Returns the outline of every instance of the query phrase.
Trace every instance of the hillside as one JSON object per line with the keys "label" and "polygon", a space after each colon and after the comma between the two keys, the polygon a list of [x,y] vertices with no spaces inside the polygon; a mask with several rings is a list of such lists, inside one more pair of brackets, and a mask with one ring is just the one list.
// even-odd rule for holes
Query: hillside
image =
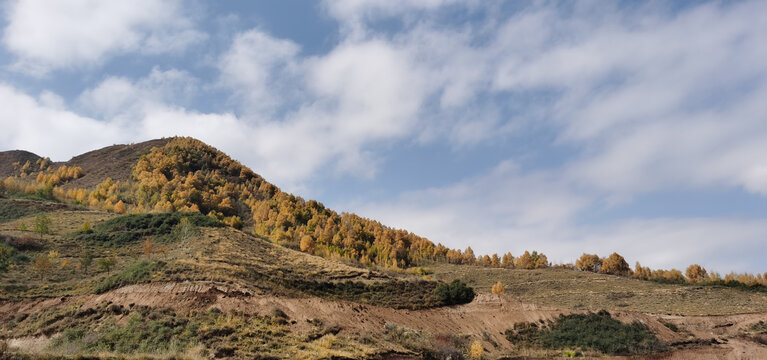
{"label": "hillside", "polygon": [[327,209],[321,203],[286,193],[221,152],[192,138],[171,138],[130,145],[117,145],[83,154],[61,164],[28,153],[16,151],[0,153],[0,158],[17,163],[0,167],[10,172],[0,190],[0,358],[23,358],[25,353],[37,358],[230,358],[439,359],[582,356],[685,359],[734,357],[767,358],[767,291],[759,286],[672,283],[668,284],[569,268],[551,268],[543,253],[477,257],[470,251],[453,250],[403,230],[392,229],[373,220]]}
{"label": "hillside", "polygon": [[14,164],[25,164],[26,162],[35,163],[41,157],[33,153],[27,151],[17,150],[13,150],[7,151],[0,152],[0,177],[4,178],[15,174],[15,168]]}

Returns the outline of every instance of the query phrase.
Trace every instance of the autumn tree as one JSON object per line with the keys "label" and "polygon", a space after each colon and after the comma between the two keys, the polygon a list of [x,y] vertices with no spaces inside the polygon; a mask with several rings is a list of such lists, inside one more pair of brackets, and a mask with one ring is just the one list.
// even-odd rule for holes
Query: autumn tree
{"label": "autumn tree", "polygon": [[114,206],[114,212],[118,214],[123,214],[127,211],[125,203],[121,200],[119,200]]}
{"label": "autumn tree", "polygon": [[706,269],[697,264],[694,264],[689,266],[686,270],[685,274],[687,278],[690,282],[699,282],[705,280],[707,277],[707,273]]}
{"label": "autumn tree", "polygon": [[501,266],[504,268],[513,268],[514,266],[514,258],[510,252],[509,252],[505,254],[504,254],[502,258]]}
{"label": "autumn tree", "polygon": [[588,271],[597,272],[601,269],[602,261],[598,255],[594,254],[588,254],[584,253],[576,262],[575,267],[580,270],[584,271]]}
{"label": "autumn tree", "polygon": [[50,257],[46,255],[41,255],[36,257],[33,263],[33,268],[35,272],[39,273],[40,277],[40,280],[43,280],[44,275],[48,273],[52,269],[53,265]]}
{"label": "autumn tree", "polygon": [[474,264],[476,260],[476,257],[473,251],[473,250],[469,245],[463,253],[462,263],[465,264]]}
{"label": "autumn tree", "polygon": [[603,260],[600,270],[604,273],[622,276],[627,276],[631,274],[631,270],[628,264],[622,256],[614,252],[607,258]]}
{"label": "autumn tree", "polygon": [[473,341],[470,346],[469,353],[470,357],[474,360],[478,360],[482,359],[484,353],[484,349],[482,345],[479,341]]}
{"label": "autumn tree", "polygon": [[500,267],[501,265],[501,260],[497,253],[494,253],[490,259],[490,266],[495,267]]}
{"label": "autumn tree", "polygon": [[314,240],[311,236],[307,235],[304,235],[301,239],[300,243],[300,247],[301,251],[312,253],[313,252],[315,248],[315,244]]}
{"label": "autumn tree", "polygon": [[515,267],[521,269],[532,269],[536,266],[535,265],[534,261],[529,251],[525,251],[523,254],[516,258]]}
{"label": "autumn tree", "polygon": [[50,229],[51,221],[49,217],[44,214],[40,214],[35,218],[34,227],[36,233],[40,234],[42,240],[44,235],[50,233]]}
{"label": "autumn tree", "polygon": [[142,250],[149,260],[150,259],[153,251],[153,245],[151,237],[147,237],[145,241],[144,241],[142,245]]}
{"label": "autumn tree", "polygon": [[498,281],[497,283],[492,286],[491,291],[494,294],[499,295],[503,295],[505,291],[502,283],[500,282],[502,281]]}
{"label": "autumn tree", "polygon": [[672,270],[661,270],[662,274],[661,279],[667,282],[676,283],[683,283],[685,280],[684,276],[680,270],[674,269],[670,269]]}
{"label": "autumn tree", "polygon": [[653,274],[652,270],[648,267],[644,267],[637,261],[635,264],[635,268],[634,270],[633,277],[638,278],[636,279],[648,280],[652,279],[653,275]]}

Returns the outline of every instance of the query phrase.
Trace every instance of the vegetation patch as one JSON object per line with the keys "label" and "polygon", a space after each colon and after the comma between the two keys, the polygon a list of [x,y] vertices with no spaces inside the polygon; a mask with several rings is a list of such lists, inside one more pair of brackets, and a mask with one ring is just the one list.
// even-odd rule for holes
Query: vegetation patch
{"label": "vegetation patch", "polygon": [[760,321],[750,326],[750,330],[758,334],[762,334],[767,335],[767,323],[764,323],[766,322],[760,320]]}
{"label": "vegetation patch", "polygon": [[439,283],[434,281],[418,280],[391,280],[370,282],[354,281],[341,281],[337,282],[327,281],[317,281],[304,279],[283,277],[274,277],[265,280],[287,290],[297,290],[305,294],[333,300],[344,300],[393,308],[415,310],[450,305],[442,300],[437,294],[436,290]]}
{"label": "vegetation patch", "polygon": [[75,207],[65,204],[47,201],[40,201],[16,199],[12,199],[0,198],[0,222],[5,222],[45,212],[67,209],[73,209]]}
{"label": "vegetation patch", "polygon": [[146,261],[141,261],[126,268],[118,274],[112,275],[96,286],[94,290],[95,293],[101,293],[124,286],[132,284],[138,284],[150,282],[152,278],[152,275],[162,270],[166,264],[161,261],[154,261],[150,262]]}
{"label": "vegetation patch", "polygon": [[69,307],[49,308],[33,314],[23,314],[4,322],[0,326],[4,333],[14,337],[44,335],[54,337],[46,351],[64,358],[168,358],[196,358],[229,357],[253,359],[277,358],[368,358],[375,351],[353,340],[336,335],[340,329],[334,327],[323,329],[323,335],[318,338],[307,339],[304,335],[290,332],[289,324],[274,320],[281,315],[260,316],[234,312],[225,313],[217,309],[179,313],[169,309],[134,306],[127,307],[106,303],[93,308],[75,308]]}
{"label": "vegetation patch", "polygon": [[662,351],[665,347],[649,329],[646,325],[636,322],[625,324],[615,319],[606,311],[596,313],[561,315],[552,323],[543,324],[539,323],[520,323],[505,332],[507,339],[516,345],[523,347],[539,347],[547,349],[570,349],[577,348],[591,350],[610,355],[621,355],[644,354]]}
{"label": "vegetation patch", "polygon": [[147,236],[159,236],[166,235],[165,238],[173,238],[174,232],[182,231],[183,224],[190,224],[197,227],[221,227],[225,225],[213,218],[196,213],[177,213],[141,214],[135,214],[122,216],[105,221],[91,229],[74,233],[78,240],[83,240],[95,243],[117,246],[135,242]]}
{"label": "vegetation patch", "polygon": [[446,305],[464,304],[472,301],[475,296],[475,291],[457,278],[450,283],[442,284],[436,287],[435,292],[440,301]]}

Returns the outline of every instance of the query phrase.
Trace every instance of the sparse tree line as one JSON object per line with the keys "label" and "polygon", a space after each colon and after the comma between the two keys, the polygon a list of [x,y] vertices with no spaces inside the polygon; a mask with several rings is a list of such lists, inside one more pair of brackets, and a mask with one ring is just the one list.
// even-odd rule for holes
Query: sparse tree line
{"label": "sparse tree line", "polygon": [[645,280],[672,283],[680,283],[723,284],[737,283],[749,286],[767,286],[767,273],[759,274],[742,273],[738,274],[733,272],[722,277],[719,273],[709,272],[702,266],[695,264],[688,266],[684,272],[677,269],[666,270],[662,269],[653,269],[643,266],[637,261],[633,271],[621,255],[614,253],[606,258],[593,254],[584,253],[580,258],[576,260],[575,265],[560,265],[561,267],[572,268],[579,270],[629,277]]}
{"label": "sparse tree line", "polygon": [[[338,213],[313,200],[308,201],[284,192],[220,151],[192,138],[173,138],[163,146],[155,147],[140,157],[133,171],[131,180],[125,182],[106,179],[92,189],[75,188],[70,184],[65,191],[63,185],[82,176],[82,168],[61,166],[53,170],[49,159],[41,159],[34,163],[17,164],[17,173],[3,181],[0,190],[8,192],[42,193],[57,199],[117,213],[182,212],[197,212],[213,217],[235,228],[247,228],[255,234],[267,237],[282,245],[327,258],[341,259],[365,265],[393,268],[405,268],[430,262],[441,262],[499,268],[534,269],[552,266],[544,253],[526,251],[517,257],[509,253],[476,256],[470,246],[465,250],[451,249],[404,230],[390,228],[376,221],[348,213]],[[633,271],[618,253],[603,258],[585,253],[574,265],[556,265],[590,271],[660,281],[678,282],[685,281],[736,281],[746,284],[765,284],[765,275],[731,274],[724,277],[696,268],[685,274],[677,270],[652,270],[639,266]]]}

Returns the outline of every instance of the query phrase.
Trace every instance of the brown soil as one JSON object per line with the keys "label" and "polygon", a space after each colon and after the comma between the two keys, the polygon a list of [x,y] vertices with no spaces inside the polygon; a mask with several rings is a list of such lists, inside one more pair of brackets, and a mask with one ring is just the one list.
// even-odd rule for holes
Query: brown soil
{"label": "brown soil", "polygon": [[[342,327],[341,335],[363,334],[372,338],[382,338],[384,325],[390,323],[436,334],[469,334],[479,341],[484,333],[498,344],[498,348],[483,340],[491,358],[500,357],[512,350],[514,346],[505,339],[503,332],[516,322],[551,321],[560,314],[570,312],[522,302],[511,297],[481,294],[471,303],[466,305],[416,311],[385,308],[344,301],[332,301],[315,298],[293,298],[253,295],[225,285],[208,283],[168,283],[128,286],[100,295],[87,295],[56,299],[36,300],[19,303],[10,302],[0,303],[0,321],[20,313],[29,313],[53,306],[70,306],[81,304],[85,307],[95,307],[106,302],[125,306],[138,305],[173,308],[178,311],[218,308],[224,311],[234,310],[267,316],[275,308],[281,309],[294,321],[293,331],[306,332],[311,331],[310,319],[320,319],[325,325]],[[716,316],[664,316],[630,312],[613,312],[614,317],[624,322],[639,321],[651,328],[662,341],[676,345],[677,351],[632,359],[767,359],[767,347],[746,334],[750,325],[761,320],[767,322],[767,314],[755,314]],[[676,332],[663,323],[676,325]]]}

